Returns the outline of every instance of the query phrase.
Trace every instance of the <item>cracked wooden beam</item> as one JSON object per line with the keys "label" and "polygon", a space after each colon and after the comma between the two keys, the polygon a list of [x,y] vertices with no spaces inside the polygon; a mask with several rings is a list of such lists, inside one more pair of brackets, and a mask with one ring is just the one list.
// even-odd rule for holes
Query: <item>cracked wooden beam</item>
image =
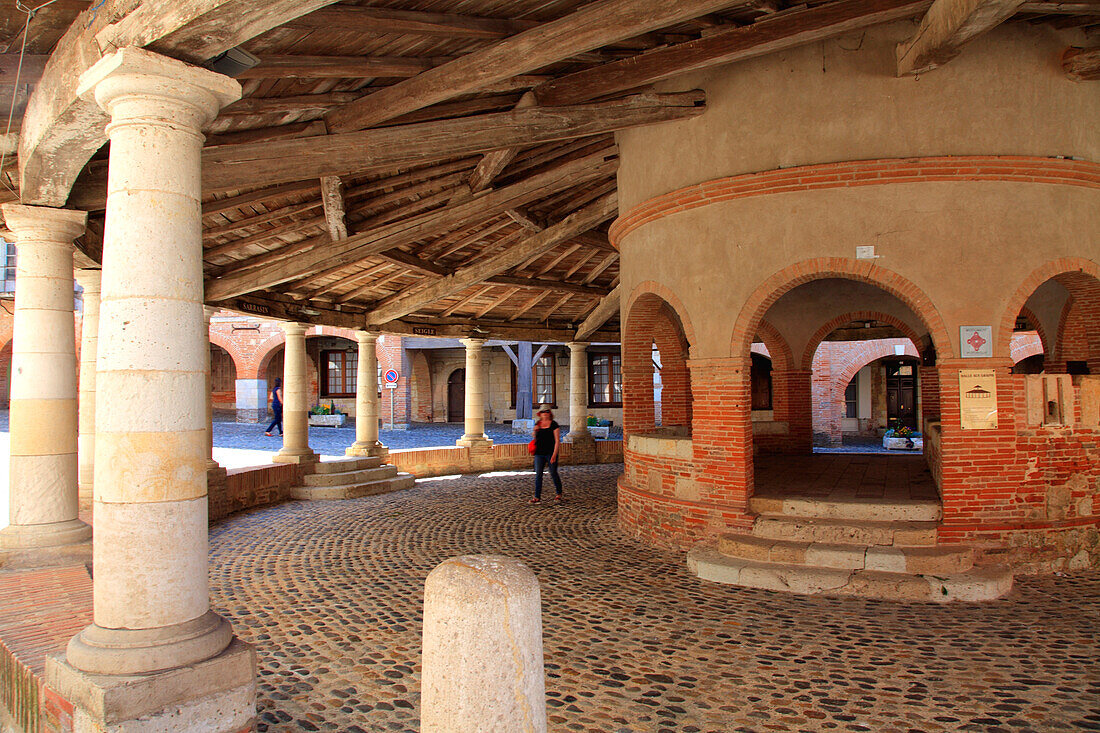
{"label": "cracked wooden beam", "polygon": [[1024,0],[935,0],[922,19],[912,39],[897,45],[897,76],[902,76],[919,74],[939,67],[958,56],[965,44],[995,27],[1016,13]]}

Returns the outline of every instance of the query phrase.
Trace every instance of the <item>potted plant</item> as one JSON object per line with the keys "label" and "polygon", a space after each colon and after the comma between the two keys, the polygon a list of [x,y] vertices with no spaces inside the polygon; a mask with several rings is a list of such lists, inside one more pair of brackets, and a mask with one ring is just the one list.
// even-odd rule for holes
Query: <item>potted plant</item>
{"label": "potted plant", "polygon": [[308,422],[310,426],[341,427],[346,424],[347,415],[339,411],[334,402],[330,402],[328,405],[316,404],[309,409]]}
{"label": "potted plant", "polygon": [[923,449],[923,440],[920,433],[906,426],[903,426],[889,430],[884,434],[883,441],[883,447],[889,450],[919,450]]}

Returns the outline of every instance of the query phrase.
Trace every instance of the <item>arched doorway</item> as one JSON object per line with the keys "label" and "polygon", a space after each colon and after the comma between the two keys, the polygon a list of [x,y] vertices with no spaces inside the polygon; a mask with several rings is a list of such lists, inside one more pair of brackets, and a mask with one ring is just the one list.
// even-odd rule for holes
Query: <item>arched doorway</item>
{"label": "arched doorway", "polygon": [[447,415],[448,422],[463,422],[465,415],[465,369],[455,369],[448,378],[447,399]]}
{"label": "arched doorway", "polygon": [[236,406],[236,368],[232,357],[229,352],[217,344],[211,343],[210,347],[211,357],[211,393],[212,405],[215,410],[222,409],[233,410]]}

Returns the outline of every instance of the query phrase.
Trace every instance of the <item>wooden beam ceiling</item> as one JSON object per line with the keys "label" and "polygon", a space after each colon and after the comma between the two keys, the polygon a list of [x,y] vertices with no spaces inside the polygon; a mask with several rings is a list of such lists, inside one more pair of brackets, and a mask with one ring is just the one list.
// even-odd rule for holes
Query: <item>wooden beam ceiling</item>
{"label": "wooden beam ceiling", "polygon": [[448,39],[456,38],[496,40],[536,27],[538,23],[530,20],[486,18],[451,14],[342,5],[323,9],[288,22],[285,27],[297,30],[307,30],[330,31],[335,28],[345,32],[365,34],[401,34],[442,37]]}
{"label": "wooden beam ceiling", "polygon": [[897,76],[919,74],[939,67],[956,57],[970,40],[988,31],[1016,13],[1023,0],[935,0],[924,16],[917,30],[909,41],[899,44],[897,48]]}
{"label": "wooden beam ceiling", "polygon": [[917,16],[931,6],[931,0],[838,0],[830,3],[763,16],[751,25],[718,31],[699,39],[566,75],[536,87],[534,91],[539,103],[550,106],[574,104],[654,83],[683,73],[762,56],[882,23]]}
{"label": "wooden beam ceiling", "polygon": [[620,308],[621,286],[616,286],[608,295],[601,299],[585,319],[578,327],[575,336],[576,341],[583,341],[587,340],[602,327],[606,322],[619,313]]}
{"label": "wooden beam ceiling", "polygon": [[599,135],[625,128],[693,117],[704,112],[702,91],[671,94],[644,94],[610,102],[555,109],[535,108],[320,137],[283,140],[263,143],[203,148],[203,190],[232,189],[262,180],[272,184],[322,176],[360,174],[376,169],[472,154],[521,145]]}
{"label": "wooden beam ceiling", "polygon": [[730,0],[679,0],[675,2],[655,3],[650,0],[601,0],[589,4],[564,17],[513,35],[493,45],[464,55],[450,62],[330,111],[324,116],[330,132],[346,132],[368,128],[392,118],[460,95],[484,89],[487,85],[534,71],[577,54],[738,4]]}

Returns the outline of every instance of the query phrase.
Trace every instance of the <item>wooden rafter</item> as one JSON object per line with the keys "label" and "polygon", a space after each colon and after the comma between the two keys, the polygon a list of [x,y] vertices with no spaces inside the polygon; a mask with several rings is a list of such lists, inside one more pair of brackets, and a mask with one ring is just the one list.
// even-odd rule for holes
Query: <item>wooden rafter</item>
{"label": "wooden rafter", "polygon": [[737,4],[728,0],[680,0],[670,3],[655,3],[650,0],[604,0],[587,5],[565,17],[524,31],[486,48],[461,56],[453,61],[328,112],[325,118],[331,132],[344,132],[365,129],[402,114],[467,93],[483,89],[486,85],[536,70],[571,56]]}
{"label": "wooden rafter", "polygon": [[913,37],[897,46],[897,70],[898,76],[922,73],[939,67],[956,57],[966,43],[996,26],[1016,13],[1023,0],[935,0],[924,16]]}
{"label": "wooden rafter", "polygon": [[478,319],[484,318],[488,313],[497,307],[504,304],[510,297],[519,291],[519,288],[509,288],[501,295],[496,299],[476,313],[475,316]]}
{"label": "wooden rafter", "polygon": [[547,297],[551,293],[544,291],[536,294],[532,297],[510,315],[506,320],[513,321],[517,320],[532,309],[539,303]]}
{"label": "wooden rafter", "polygon": [[322,9],[289,22],[286,27],[293,29],[327,31],[337,28],[343,31],[364,34],[399,34],[494,40],[518,33],[536,26],[536,22],[528,20],[474,17],[461,15],[352,6],[338,6]]}
{"label": "wooden rafter", "polygon": [[443,317],[449,316],[481,296],[492,288],[492,285],[483,285],[473,288],[469,294],[459,299],[452,305],[442,311],[440,315]]}
{"label": "wooden rafter", "polygon": [[617,285],[614,290],[601,300],[597,304],[577,329],[575,337],[577,341],[584,341],[588,339],[597,331],[613,316],[619,312],[620,308],[621,288]]}
{"label": "wooden rafter", "polygon": [[345,199],[343,189],[343,184],[340,178],[336,176],[327,176],[320,179],[321,198],[323,203],[324,215],[329,235],[332,241],[339,241],[347,238],[348,232],[345,209]]}

